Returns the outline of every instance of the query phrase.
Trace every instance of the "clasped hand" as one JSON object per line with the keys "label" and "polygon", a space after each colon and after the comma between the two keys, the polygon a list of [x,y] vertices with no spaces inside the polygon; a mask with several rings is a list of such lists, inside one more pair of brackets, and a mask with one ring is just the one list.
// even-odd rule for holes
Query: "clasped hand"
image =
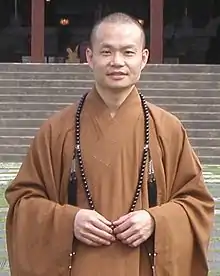
{"label": "clasped hand", "polygon": [[127,245],[131,247],[137,247],[148,239],[152,234],[154,230],[154,220],[148,212],[144,210],[136,211],[123,216],[114,222],[110,222],[101,215],[95,211],[81,209],[76,215],[74,223],[74,233],[76,238],[82,242],[88,245],[93,246],[98,246],[109,245],[116,240],[118,240]]}

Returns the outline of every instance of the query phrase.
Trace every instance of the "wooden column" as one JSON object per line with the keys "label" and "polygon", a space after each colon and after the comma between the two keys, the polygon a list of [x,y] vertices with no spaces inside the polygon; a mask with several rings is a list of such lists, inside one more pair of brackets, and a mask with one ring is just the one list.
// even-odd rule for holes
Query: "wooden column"
{"label": "wooden column", "polygon": [[45,22],[45,0],[32,0],[32,6],[31,31],[31,62],[36,63],[44,63],[44,42]]}
{"label": "wooden column", "polygon": [[163,63],[163,16],[164,0],[150,0],[150,63],[158,64]]}

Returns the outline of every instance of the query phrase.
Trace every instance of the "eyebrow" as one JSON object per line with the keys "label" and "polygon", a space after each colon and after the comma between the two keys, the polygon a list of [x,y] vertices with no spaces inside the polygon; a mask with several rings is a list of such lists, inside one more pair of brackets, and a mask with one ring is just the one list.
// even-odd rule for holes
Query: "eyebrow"
{"label": "eyebrow", "polygon": [[[100,45],[102,46],[100,47],[105,48],[114,48],[111,44],[105,43],[104,43]],[[134,44],[131,44],[121,47],[122,49],[131,48],[136,48],[136,45]]]}

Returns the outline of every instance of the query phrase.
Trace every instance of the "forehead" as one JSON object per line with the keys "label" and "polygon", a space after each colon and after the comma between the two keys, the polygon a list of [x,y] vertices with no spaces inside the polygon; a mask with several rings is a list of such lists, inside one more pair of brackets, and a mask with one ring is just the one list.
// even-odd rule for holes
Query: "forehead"
{"label": "forehead", "polygon": [[114,47],[120,46],[125,47],[128,45],[133,45],[137,47],[142,47],[143,42],[143,38],[141,30],[136,24],[128,23],[116,23],[102,22],[98,27],[95,34],[95,38],[94,43],[101,46],[104,45],[111,45]]}

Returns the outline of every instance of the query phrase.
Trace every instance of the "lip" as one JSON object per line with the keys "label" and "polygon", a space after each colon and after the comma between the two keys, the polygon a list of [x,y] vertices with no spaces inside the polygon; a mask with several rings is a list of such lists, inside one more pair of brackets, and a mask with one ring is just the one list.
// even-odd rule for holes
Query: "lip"
{"label": "lip", "polygon": [[109,75],[106,76],[110,78],[113,80],[121,80],[125,78],[126,74],[111,74]]}
{"label": "lip", "polygon": [[114,76],[123,76],[128,75],[126,73],[118,71],[114,71],[114,72],[107,73],[107,75]]}

